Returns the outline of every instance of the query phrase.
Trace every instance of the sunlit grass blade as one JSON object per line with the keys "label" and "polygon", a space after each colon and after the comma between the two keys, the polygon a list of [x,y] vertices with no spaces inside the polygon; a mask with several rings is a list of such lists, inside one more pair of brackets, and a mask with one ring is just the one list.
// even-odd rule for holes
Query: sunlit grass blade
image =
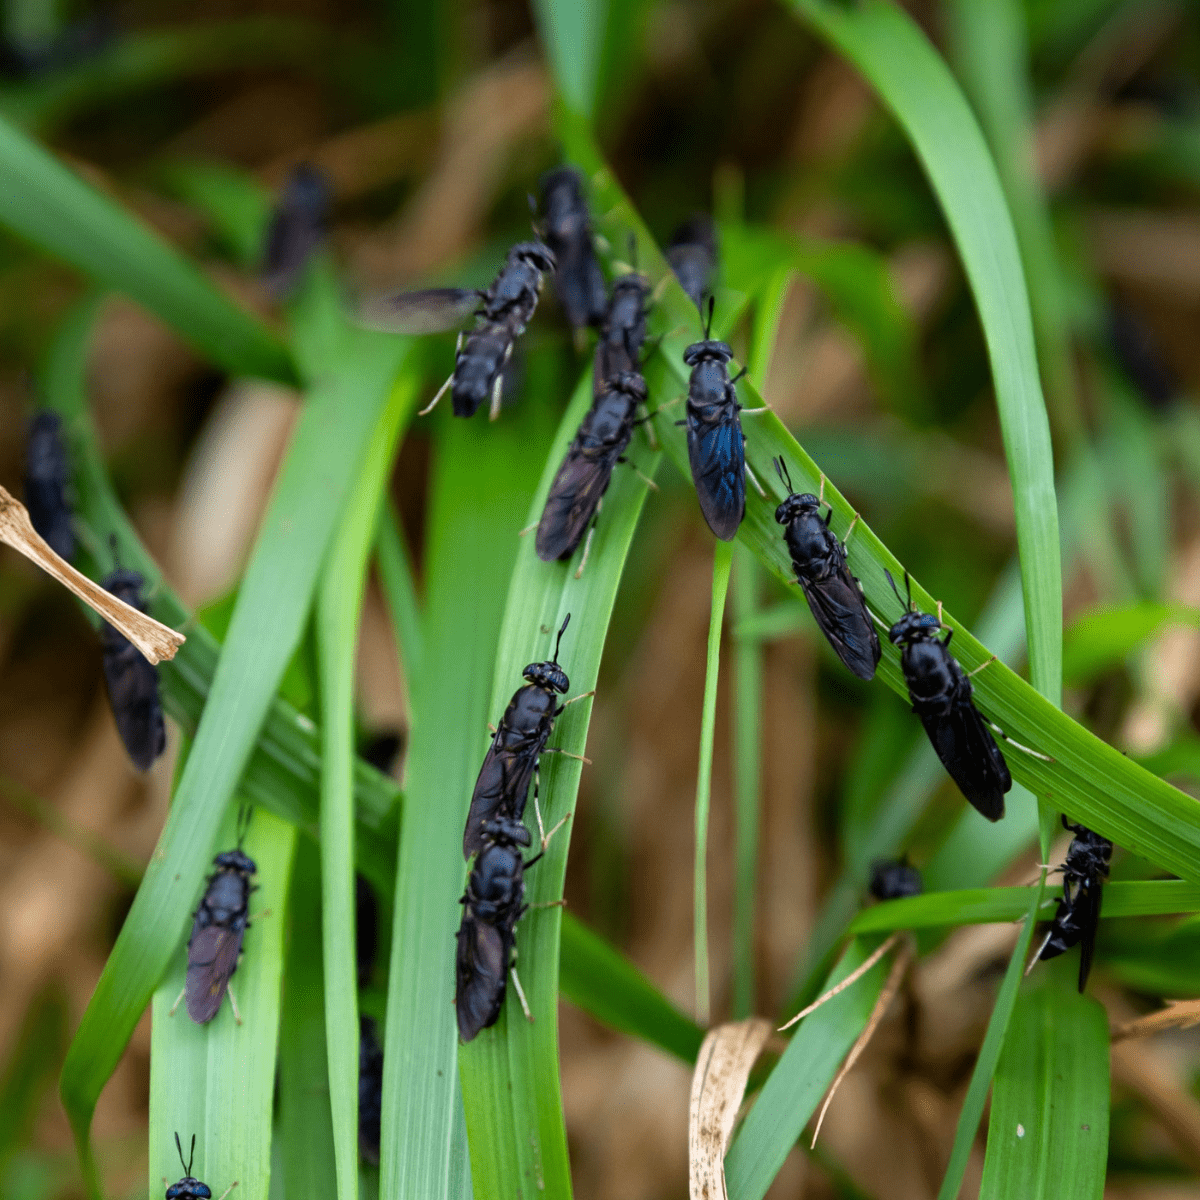
{"label": "sunlit grass blade", "polygon": [[[266,1200],[269,1188],[275,1070],[289,876],[296,835],[294,829],[269,814],[259,812],[253,817],[244,849],[257,864],[259,889],[251,900],[251,927],[246,931],[243,958],[231,981],[243,1020],[238,1025],[227,1002],[208,1025],[195,1025],[182,1004],[173,1016],[168,1014],[183,986],[187,966],[183,940],[177,945],[173,965],[154,994],[152,1013],[149,1139],[149,1194],[158,1194],[165,1176],[171,1184],[182,1176],[173,1135],[178,1131],[186,1153],[193,1132],[196,1136],[195,1176],[208,1184],[216,1197],[236,1179],[238,1200]],[[236,812],[232,808],[212,840],[192,846],[193,857],[207,870],[214,853],[236,845]],[[198,887],[186,900],[191,905],[200,897]]]}
{"label": "sunlit grass blade", "polygon": [[349,497],[323,572],[316,609],[323,740],[320,831],[326,1036],[329,1060],[328,1073],[340,1200],[355,1200],[358,1181],[358,1104],[359,1036],[355,915],[353,767],[355,756],[355,672],[357,641],[368,560],[402,423],[411,409],[415,393],[414,380],[394,387],[368,442],[367,453]]}
{"label": "sunlit grass blade", "polygon": [[1017,1001],[995,1074],[980,1200],[1100,1200],[1104,1192],[1110,1095],[1108,1018],[1103,1006],[1076,989],[1077,965],[1073,956],[1045,964],[1033,986],[1025,988]]}
{"label": "sunlit grass blade", "polygon": [[[454,420],[444,413],[437,433],[424,564],[426,594],[423,667],[413,683],[414,722],[407,760],[406,809],[398,863],[385,1049],[380,1189],[382,1200],[440,1200],[455,1196],[454,1130],[459,1106],[456,1064],[458,1050],[455,1014],[455,941],[465,869],[461,849],[467,805],[488,740],[487,723],[498,714],[491,705],[494,658],[506,587],[534,481],[521,464],[540,457],[548,440],[547,422],[528,394],[518,409],[509,409],[498,422]],[[508,682],[510,692],[520,681],[520,667]]]}
{"label": "sunlit grass blade", "polygon": [[709,630],[707,642],[706,671],[702,710],[694,824],[693,904],[695,1003],[699,1023],[706,1028],[710,1020],[710,994],[708,950],[707,859],[713,747],[721,637],[733,550],[732,543],[717,541],[715,545]]}
{"label": "sunlit grass blade", "polygon": [[22,238],[145,306],[215,363],[234,373],[291,382],[295,374],[285,349],[257,319],[225,297],[194,266],[147,227],[62,164],[24,134],[0,118],[0,169],[8,183],[0,192],[0,223]]}
{"label": "sunlit grass blade", "polygon": [[650,1043],[688,1063],[694,1062],[705,1032],[676,1007],[626,959],[601,938],[567,912],[562,915],[561,935],[560,990],[564,997],[608,1027]]}
{"label": "sunlit grass blade", "polygon": [[[881,992],[888,969],[886,961],[880,961],[860,979],[804,1019],[766,1081],[726,1155],[726,1179],[730,1200],[761,1200],[817,1106],[847,1052],[861,1032]],[[874,943],[853,942],[825,983],[834,985],[862,964],[874,947]]]}
{"label": "sunlit grass blade", "polygon": [[[511,991],[497,1024],[460,1049],[459,1058],[471,1151],[473,1185],[479,1200],[541,1195],[569,1197],[571,1186],[557,1057],[560,907],[531,910],[517,927],[518,967],[535,1022],[527,1023]],[[586,568],[575,578],[579,551],[570,562],[546,564],[537,559],[532,536],[522,540],[513,571],[498,648],[489,714],[493,721],[503,712],[528,662],[546,658],[551,634],[569,611],[572,615],[559,658],[570,679],[572,697],[594,689],[616,591],[648,486],[628,467],[618,466],[604,500]],[[522,524],[537,521],[565,451],[591,401],[591,370],[579,381],[545,461],[539,486]],[[542,758],[540,804],[547,829],[574,809],[582,763],[562,754]],[[550,844],[545,856],[526,877],[528,901],[535,904],[561,899],[573,821],[569,819]],[[577,755],[584,751],[592,704],[589,698],[570,705],[557,720],[551,744]],[[651,478],[659,461],[639,432],[627,455]],[[486,744],[485,729],[474,744],[476,771]],[[460,825],[471,789],[468,783],[458,810]]]}
{"label": "sunlit grass blade", "polygon": [[278,683],[302,635],[322,559],[391,387],[407,345],[402,339],[347,332],[337,355],[311,393],[295,429],[246,573],[204,710],[158,846],[78,1030],[64,1066],[61,1090],[88,1176],[93,1176],[87,1135],[96,1100],[177,947],[206,865],[195,848],[211,846],[228,802],[248,762]]}

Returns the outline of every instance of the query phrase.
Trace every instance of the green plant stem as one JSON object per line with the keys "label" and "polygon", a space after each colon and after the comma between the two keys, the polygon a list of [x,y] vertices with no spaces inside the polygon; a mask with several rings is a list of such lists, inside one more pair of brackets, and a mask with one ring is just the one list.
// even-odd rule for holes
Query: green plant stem
{"label": "green plant stem", "polygon": [[707,882],[707,839],[711,793],[711,779],[721,635],[732,557],[732,543],[717,541],[715,545],[710,620],[707,647],[706,674],[701,723],[699,759],[695,809],[694,904],[694,939],[695,1001],[698,1022],[705,1027],[709,1025],[711,1012],[708,945]]}

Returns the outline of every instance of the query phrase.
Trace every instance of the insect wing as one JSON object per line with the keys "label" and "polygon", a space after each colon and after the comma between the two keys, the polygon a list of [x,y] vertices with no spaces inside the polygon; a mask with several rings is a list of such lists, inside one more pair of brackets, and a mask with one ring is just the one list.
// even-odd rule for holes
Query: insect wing
{"label": "insect wing", "polygon": [[511,936],[503,929],[479,920],[469,911],[465,911],[457,936],[456,987],[456,1013],[460,1036],[464,1042],[469,1042],[484,1028],[491,1026],[498,1018],[505,997],[508,962],[511,950]]}
{"label": "insect wing", "polygon": [[1088,879],[1081,884],[1075,899],[1075,921],[1078,928],[1081,952],[1078,988],[1081,993],[1085,990],[1087,980],[1091,969],[1099,923],[1102,898],[1102,885],[1099,879]]}
{"label": "insect wing", "polygon": [[188,964],[186,980],[186,996],[188,1012],[193,1021],[200,1024],[210,1021],[219,1010],[231,977],[236,968],[245,932],[244,924],[233,928],[217,925],[209,925],[195,932],[188,949]]}
{"label": "insect wing", "polygon": [[369,328],[390,332],[419,335],[441,332],[463,325],[479,306],[480,293],[474,290],[451,288],[431,288],[422,290],[384,295],[364,302],[360,308],[358,316],[359,323]]}
{"label": "insect wing", "polygon": [[848,669],[860,679],[872,680],[881,655],[880,643],[861,592],[844,564],[827,578],[811,582],[800,575],[800,581],[813,616],[831,646]]}
{"label": "insect wing", "polygon": [[110,704],[120,737],[136,767],[143,772],[149,769],[165,747],[165,726],[159,694],[159,682],[156,667],[149,663],[131,643],[126,641],[118,650],[106,650],[103,663]]}
{"label": "insect wing", "polygon": [[970,803],[989,821],[999,821],[1005,814],[1004,796],[1011,787],[1011,776],[1000,750],[978,711],[967,697],[955,701],[947,714],[920,714],[926,731],[943,765]]}
{"label": "insect wing", "polygon": [[687,423],[687,437],[690,467],[702,512],[712,532],[721,540],[732,540],[745,514],[744,441],[736,409],[732,409],[729,416],[713,422],[702,422],[689,411]]}
{"label": "insect wing", "polygon": [[589,238],[586,242],[572,241],[561,251],[557,251],[558,264],[555,276],[555,291],[569,323],[575,328],[598,323],[603,319],[607,306],[606,290],[603,276],[593,254]]}
{"label": "insect wing", "polygon": [[672,245],[666,252],[668,261],[681,286],[698,308],[703,308],[704,298],[710,289],[715,268],[715,263],[712,252],[706,247],[695,243]]}
{"label": "insect wing", "polygon": [[602,455],[594,456],[582,454],[575,445],[570,448],[552,484],[538,529],[536,549],[539,558],[546,563],[569,557],[580,543],[609,485],[616,462],[628,441],[611,447]]}
{"label": "insect wing", "polygon": [[533,735],[517,746],[497,745],[498,737],[493,739],[480,770],[472,797],[463,837],[464,860],[483,849],[483,825],[502,812],[520,821],[539,757],[550,732],[548,727],[543,735]]}

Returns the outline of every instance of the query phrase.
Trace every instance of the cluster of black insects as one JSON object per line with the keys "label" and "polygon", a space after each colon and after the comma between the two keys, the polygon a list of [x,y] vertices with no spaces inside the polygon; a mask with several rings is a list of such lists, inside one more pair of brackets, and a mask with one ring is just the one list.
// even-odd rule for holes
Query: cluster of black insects
{"label": "cluster of black insects", "polygon": [[[591,219],[578,173],[567,166],[544,176],[537,238],[513,246],[488,290],[438,288],[398,294],[375,306],[373,321],[412,334],[451,328],[474,314],[474,327],[459,336],[453,371],[424,413],[449,390],[455,416],[471,417],[488,401],[492,420],[499,416],[506,366],[538,303],[545,273],[554,272],[556,294],[579,343],[595,328],[593,400],[556,474],[537,528],[536,553],[545,562],[569,559],[587,537],[577,574],[582,572],[606,490],[644,415],[647,387],[641,371],[651,283],[632,266],[608,287],[596,257]],[[494,732],[471,798],[463,839],[463,857],[470,862],[457,941],[455,998],[459,1035],[467,1042],[499,1019],[510,974],[527,1016],[532,1020],[515,968],[515,926],[526,911],[524,872],[540,859],[555,829],[544,832],[538,799],[538,765],[570,684],[557,656],[569,614],[558,631],[553,658],[531,664]],[[817,625],[843,664],[859,679],[872,680],[882,654],[876,622],[901,649],[900,663],[913,707],[943,765],[970,803],[990,821],[1000,820],[1012,779],[998,744],[973,702],[970,677],[951,654],[940,616],[917,611],[909,589],[902,617],[889,627],[869,610],[822,495],[795,492],[784,460],[773,464],[787,494],[775,511],[794,571]],[[730,345],[711,338],[716,247],[712,222],[698,217],[676,231],[667,258],[688,295],[705,316],[704,337],[682,353],[690,372],[685,417],[689,463],[703,517],[718,539],[732,540],[744,519],[746,477],[765,495],[745,460],[741,413],[739,405]],[[256,864],[243,851],[250,811],[239,813],[237,847],[216,856],[191,928],[185,995],[190,1018],[203,1024],[217,1016],[226,993],[240,1022],[230,982],[242,953]],[[292,294],[324,236],[330,189],[322,174],[305,165],[296,169],[278,200],[265,239],[261,279],[268,293],[280,300]],[[102,628],[105,678],[118,730],[135,766],[146,771],[166,745],[156,669],[115,628]],[[1062,818],[1074,837],[1063,866],[1064,892],[1036,962],[1081,944],[1080,991],[1090,968],[1112,842]],[[44,410],[30,424],[24,496],[35,527],[60,556],[71,559],[76,541],[67,483],[69,468],[57,415]],[[378,1162],[383,1057],[372,1022],[363,1017],[360,1054],[360,1151],[366,1160]],[[922,881],[914,868],[902,862],[875,864],[869,891],[881,901],[919,895]],[[144,611],[143,577],[119,566],[102,581],[107,590]],[[167,1190],[168,1200],[209,1200],[209,1187],[190,1176],[190,1160],[184,1178]],[[531,786],[541,842],[539,854],[524,859],[533,837],[522,820]],[[363,928],[359,950],[373,939]]]}

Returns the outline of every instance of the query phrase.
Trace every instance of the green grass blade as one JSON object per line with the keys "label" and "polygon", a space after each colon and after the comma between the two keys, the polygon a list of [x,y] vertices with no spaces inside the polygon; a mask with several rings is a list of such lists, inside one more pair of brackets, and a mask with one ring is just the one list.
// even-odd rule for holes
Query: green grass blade
{"label": "green grass blade", "polygon": [[609,6],[609,0],[580,0],[576,3],[561,4],[551,0],[536,0],[534,11],[541,40],[546,52],[559,96],[578,114],[590,120],[594,115]]}
{"label": "green grass blade", "polygon": [[368,443],[407,345],[400,339],[348,332],[338,358],[329,360],[326,373],[310,395],[296,427],[242,585],[206,705],[157,848],[67,1056],[60,1090],[88,1173],[91,1169],[88,1132],[96,1100],[178,945],[206,864],[195,849],[211,845],[228,802],[249,760],[278,683],[302,636],[321,563],[350,486],[359,473]]}
{"label": "green grass blade", "polygon": [[712,761],[721,636],[733,551],[732,543],[717,541],[715,545],[709,630],[707,642],[706,672],[701,721],[699,759],[695,805],[693,898],[695,1002],[699,1023],[706,1028],[710,1020],[710,994],[708,950],[707,865],[707,838],[710,808]]}
{"label": "green grass blade", "polygon": [[1083,684],[1124,661],[1135,650],[1169,624],[1200,626],[1200,610],[1188,605],[1149,601],[1134,604],[1103,607],[1079,615],[1066,632],[1064,646],[1064,676],[1070,683]]}
{"label": "green grass blade", "polygon": [[289,902],[289,933],[286,952],[281,1030],[278,1106],[283,1194],[291,1200],[329,1200],[337,1194],[337,1186],[325,1031],[320,862],[318,846],[301,838],[297,844]]}
{"label": "green grass blade", "polygon": [[913,20],[887,0],[869,0],[852,8],[822,0],[793,0],[793,8],[858,68],[898,119],[926,170],[956,242],[973,293],[988,347],[1002,432],[1013,493],[1022,575],[1031,678],[1036,689],[1057,706],[1061,701],[1061,637],[1062,583],[1050,433],[1040,384],[1027,291],[1015,234],[996,169],[977,123],[948,69]]}
{"label": "green grass blade", "polygon": [[[172,968],[154,994],[152,1012],[149,1141],[149,1183],[151,1196],[160,1192],[164,1175],[173,1184],[182,1174],[173,1137],[178,1130],[186,1152],[192,1133],[196,1134],[195,1176],[208,1184],[216,1197],[236,1179],[238,1200],[266,1200],[269,1185],[273,1102],[288,885],[296,831],[270,814],[258,812],[253,818],[244,849],[257,864],[259,889],[251,901],[251,926],[246,932],[243,958],[231,981],[244,1022],[237,1024],[227,1003],[207,1025],[195,1025],[182,1005],[173,1016],[168,1014],[183,986],[187,960],[182,943],[177,945]],[[213,853],[236,845],[236,813],[233,809],[209,841],[192,845],[192,856],[207,869]],[[189,889],[185,904],[194,905],[201,889]]]}
{"label": "green grass blade", "polygon": [[705,1032],[674,1005],[631,963],[601,938],[568,913],[563,912],[561,930],[560,991],[567,999],[609,1028],[641,1039],[686,1062],[694,1062]]}
{"label": "green grass blade", "polygon": [[519,410],[508,410],[497,424],[442,417],[435,454],[425,558],[426,595],[423,669],[413,682],[414,722],[408,754],[405,817],[398,862],[385,1048],[380,1193],[383,1200],[455,1198],[454,1128],[459,1107],[456,1065],[457,1033],[454,1004],[455,937],[461,911],[458,902],[465,874],[461,846],[466,809],[487,741],[496,639],[503,610],[505,588],[533,486],[521,464],[540,454],[548,439],[528,394]]}
{"label": "green grass blade", "polygon": [[413,680],[422,669],[422,646],[421,615],[412,569],[397,513],[390,501],[382,513],[377,532],[376,553],[380,580],[399,647],[406,679]]}
{"label": "green grass blade", "polygon": [[210,359],[233,373],[292,382],[296,376],[285,349],[258,320],[226,298],[194,266],[138,220],[56,160],[45,149],[0,118],[0,171],[8,182],[0,192],[0,223],[22,238],[142,304]]}
{"label": "green grass blade", "polygon": [[[557,1056],[560,907],[531,910],[517,928],[518,967],[535,1021],[528,1024],[511,993],[497,1024],[460,1049],[459,1059],[471,1151],[473,1183],[478,1200],[541,1196],[569,1197],[571,1185]],[[512,576],[496,660],[488,717],[497,720],[519,682],[525,664],[545,657],[550,637],[568,611],[573,615],[559,657],[571,680],[571,696],[593,690],[617,588],[647,488],[629,468],[618,468],[606,495],[586,568],[576,580],[575,562],[544,564],[536,556],[532,538],[522,539]],[[537,491],[522,524],[537,520],[565,451],[591,401],[591,370],[579,382],[551,446]],[[548,828],[574,808],[582,763],[562,755],[548,755],[541,765],[541,810]],[[526,880],[530,903],[557,901],[562,895],[572,821],[568,821]],[[551,744],[578,755],[584,752],[592,702],[584,700],[569,706],[557,721]],[[456,813],[460,831],[474,777],[486,746],[486,728],[481,728],[473,744],[473,769]],[[640,470],[652,477],[659,461],[638,434],[629,451]]]}
{"label": "green grass blade", "polygon": [[[861,1033],[882,990],[888,968],[886,957],[863,977],[803,1020],[769,1077],[726,1154],[726,1182],[730,1200],[761,1200],[801,1133],[848,1051]],[[854,941],[825,983],[831,987],[862,963],[875,946]]]}
{"label": "green grass blade", "polygon": [[[998,994],[976,1062],[960,1114],[950,1158],[937,1200],[956,1200],[961,1187],[971,1147],[975,1137],[1017,997],[1033,931],[1039,911],[1043,886],[1030,890],[1033,895],[1022,930],[1015,947]],[[1046,880],[1043,872],[1042,886]]]}
{"label": "green grass blade", "polygon": [[369,441],[368,449],[329,553],[318,596],[316,620],[324,734],[320,831],[326,1035],[329,1064],[328,1074],[337,1166],[337,1195],[343,1200],[356,1200],[358,1180],[358,1093],[359,1033],[355,936],[355,899],[353,765],[355,758],[355,669],[357,641],[368,559],[401,427],[415,396],[415,381],[408,380],[393,389]]}
{"label": "green grass blade", "polygon": [[1026,988],[1017,1000],[995,1075],[980,1200],[1102,1200],[1105,1181],[1110,1094],[1108,1017],[1101,1003],[1077,991],[1077,963],[1073,956],[1044,965],[1034,986]]}

